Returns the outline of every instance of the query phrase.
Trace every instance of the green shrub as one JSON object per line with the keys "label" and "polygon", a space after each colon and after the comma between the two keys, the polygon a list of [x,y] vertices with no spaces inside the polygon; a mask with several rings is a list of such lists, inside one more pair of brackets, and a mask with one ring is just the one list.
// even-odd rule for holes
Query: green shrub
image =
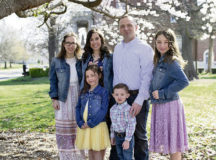
{"label": "green shrub", "polygon": [[30,68],[29,71],[29,73],[32,78],[41,77],[48,76],[49,70],[49,68],[45,69],[45,70],[42,68]]}

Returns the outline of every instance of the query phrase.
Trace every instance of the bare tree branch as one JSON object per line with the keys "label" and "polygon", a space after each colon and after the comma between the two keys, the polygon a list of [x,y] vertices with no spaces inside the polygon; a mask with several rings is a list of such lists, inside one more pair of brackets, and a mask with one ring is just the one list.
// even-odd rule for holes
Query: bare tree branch
{"label": "bare tree branch", "polygon": [[[23,14],[18,12],[23,11],[31,9],[39,6],[43,4],[48,3],[54,0],[0,0],[0,19],[1,19],[13,13],[17,13],[18,16],[24,17],[24,15],[21,15]],[[75,3],[80,4],[88,8],[91,8],[99,6],[101,4],[102,0],[98,0],[92,1],[91,2],[88,0],[84,1],[78,0],[68,0],[71,2]]]}
{"label": "bare tree branch", "polygon": [[67,0],[74,3],[80,4],[88,8],[91,8],[99,6],[101,4],[102,0],[97,0],[90,2],[89,1],[89,0],[85,2],[84,1],[76,0]]}
{"label": "bare tree branch", "polygon": [[42,13],[44,16],[44,20],[42,24],[37,27],[41,27],[44,23],[45,25],[45,22],[48,28],[50,28],[48,24],[48,23],[46,23],[48,19],[53,15],[57,15],[64,14],[67,10],[67,6],[62,2],[60,2],[54,5],[50,6],[49,10],[53,10],[57,8],[58,7],[62,7],[60,6],[64,7],[64,10],[62,11],[51,11],[49,14],[46,10],[44,13]]}
{"label": "bare tree branch", "polygon": [[129,3],[128,5],[128,0],[124,1],[126,2],[122,2],[125,3],[125,11],[122,15],[118,16],[112,15],[112,14],[105,11],[104,10],[93,7],[88,8],[91,9],[93,11],[101,14],[112,19],[119,19],[127,14],[128,14],[128,9]]}
{"label": "bare tree branch", "polygon": [[119,19],[128,13],[127,11],[123,12],[125,13],[120,16],[114,16],[109,13],[106,12],[96,8],[90,8],[91,10],[104,15],[112,19]]}
{"label": "bare tree branch", "polygon": [[0,19],[9,15],[16,12],[22,11],[36,7],[37,7],[45,3],[51,2],[53,0],[0,0]]}

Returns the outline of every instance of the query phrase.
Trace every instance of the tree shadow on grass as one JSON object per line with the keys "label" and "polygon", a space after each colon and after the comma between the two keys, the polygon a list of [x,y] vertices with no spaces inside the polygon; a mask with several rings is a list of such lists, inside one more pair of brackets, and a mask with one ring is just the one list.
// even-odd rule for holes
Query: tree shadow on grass
{"label": "tree shadow on grass", "polygon": [[34,85],[35,84],[49,84],[49,80],[48,77],[32,78],[29,76],[23,76],[25,77],[21,77],[17,78],[4,81],[0,81],[0,86],[5,85],[24,85],[28,84],[26,85],[30,84]]}

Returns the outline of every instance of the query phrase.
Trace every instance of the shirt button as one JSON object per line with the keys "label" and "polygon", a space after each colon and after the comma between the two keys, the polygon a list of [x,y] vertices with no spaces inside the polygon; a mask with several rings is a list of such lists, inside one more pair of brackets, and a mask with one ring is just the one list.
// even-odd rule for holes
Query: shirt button
{"label": "shirt button", "polygon": [[88,115],[91,116],[91,114]]}
{"label": "shirt button", "polygon": [[88,107],[91,108],[91,106]]}

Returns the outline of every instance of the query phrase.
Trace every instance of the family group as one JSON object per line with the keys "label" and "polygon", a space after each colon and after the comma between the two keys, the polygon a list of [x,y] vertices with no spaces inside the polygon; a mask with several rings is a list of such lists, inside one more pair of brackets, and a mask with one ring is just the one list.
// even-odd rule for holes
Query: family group
{"label": "family group", "polygon": [[[182,70],[186,64],[182,57],[178,47],[175,34],[171,29],[167,29],[159,31],[155,34],[154,45],[154,49],[149,45],[138,38],[136,34],[137,25],[133,17],[125,16],[119,20],[119,31],[123,39],[120,43],[116,45],[112,55],[105,44],[104,38],[99,30],[93,29],[88,32],[84,48],[84,52],[81,56],[81,48],[78,42],[77,36],[73,33],[66,34],[62,41],[60,53],[52,61],[50,69],[50,90],[49,94],[52,100],[52,105],[55,111],[56,133],[56,140],[58,148],[60,160],[84,160],[88,158],[90,160],[103,160],[105,156],[112,160],[146,160],[150,159],[149,152],[156,152],[170,155],[170,159],[175,160],[180,160],[182,157],[182,153],[188,150],[188,143],[185,118],[184,113],[184,107],[178,93],[189,84],[188,79]],[[150,137],[148,146],[147,129],[147,122],[150,103],[152,104],[151,121]],[[107,148],[111,148],[109,153]]]}

